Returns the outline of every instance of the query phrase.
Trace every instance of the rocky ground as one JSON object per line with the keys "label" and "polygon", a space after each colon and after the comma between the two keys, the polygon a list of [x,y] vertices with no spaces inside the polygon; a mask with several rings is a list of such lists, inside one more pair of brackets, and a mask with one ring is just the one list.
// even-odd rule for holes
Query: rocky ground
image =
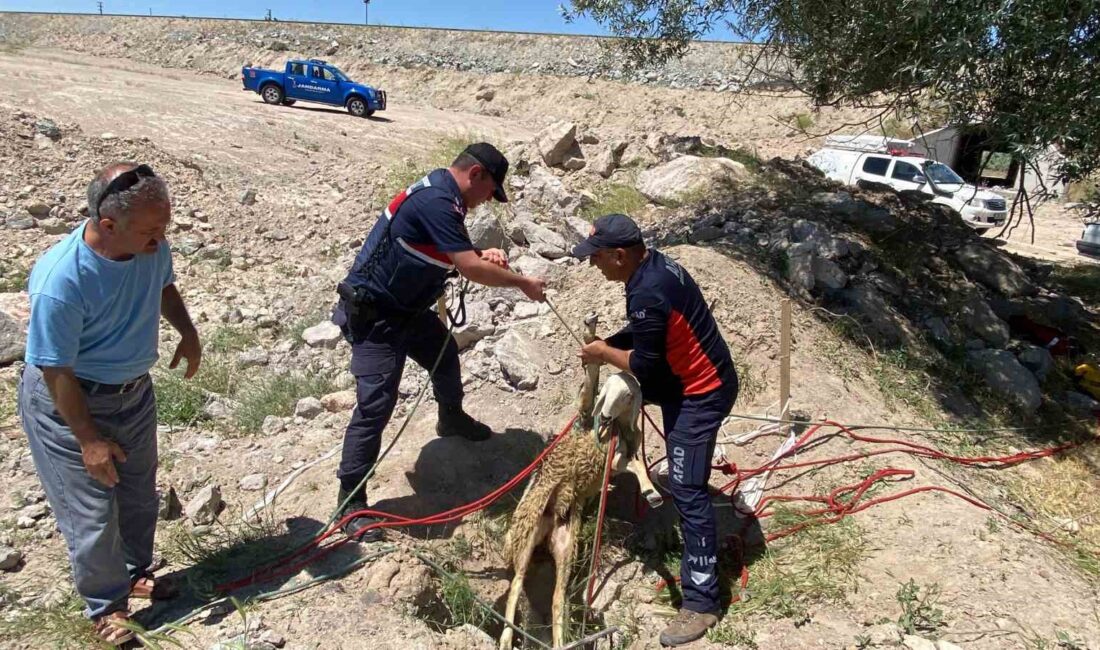
{"label": "rocky ground", "polygon": [[[183,600],[140,612],[150,629],[196,611],[215,585],[281,555],[324,527],[335,500],[334,457],[351,404],[347,346],[324,320],[342,276],[382,202],[425,169],[452,157],[463,136],[482,133],[509,148],[512,209],[486,208],[469,217],[478,244],[506,247],[515,269],[552,279],[551,302],[573,326],[594,310],[605,333],[622,323],[621,291],[564,255],[595,214],[619,209],[636,215],[650,238],[690,270],[711,300],[742,377],[738,414],[777,412],[780,300],[794,299],[792,386],[796,414],[905,426],[1036,426],[1048,429],[997,433],[882,432],[963,455],[1002,454],[1080,436],[1078,420],[1098,407],[1066,375],[1083,354],[1055,358],[1029,338],[1028,320],[1054,326],[1095,350],[1092,274],[1005,252],[941,210],[893,194],[844,190],[790,159],[807,145],[787,136],[771,99],[728,121],[704,115],[723,106],[718,93],[532,75],[515,85],[471,72],[365,64],[361,69],[426,92],[366,121],[335,111],[267,107],[226,79],[243,34],[192,21],[104,22],[98,40],[69,27],[18,26],[43,45],[0,55],[12,92],[0,108],[0,363],[0,437],[0,460],[10,510],[0,517],[0,638],[6,647],[87,646],[74,609],[64,547],[39,487],[13,409],[27,299],[20,292],[33,259],[82,220],[84,188],[94,169],[117,158],[148,161],[169,180],[174,202],[173,244],[178,282],[207,345],[203,370],[193,383],[158,365],[163,513],[157,552],[188,588]],[[893,455],[772,479],[769,494],[822,494],[889,466],[917,472],[907,483],[878,485],[874,497],[917,486],[944,485],[984,499],[1005,518],[947,495],[922,493],[771,544],[766,553],[750,544],[748,598],[732,606],[718,629],[692,647],[795,648],[1003,648],[1100,647],[1096,554],[1100,552],[1095,449],[1087,445],[1060,457],[997,472]],[[279,599],[200,611],[175,637],[186,647],[490,648],[501,627],[470,603],[474,595],[500,609],[510,576],[498,550],[514,495],[460,524],[392,532],[385,547],[342,548],[324,561],[260,586],[264,590],[295,587],[363,558],[361,568]],[[556,315],[514,292],[474,288],[467,298],[469,324],[458,330],[469,408],[494,428],[494,439],[477,446],[434,436],[435,406],[428,397],[370,484],[371,500],[381,509],[414,517],[452,508],[488,493],[524,467],[568,419],[579,376],[574,344]],[[671,601],[655,584],[678,561],[672,507],[639,511],[631,483],[614,483],[598,596],[587,629],[617,624],[616,647],[653,648]],[[538,559],[520,622],[546,641],[552,562]],[[767,461],[779,440],[769,436],[742,447],[730,440],[758,423],[735,418],[725,428],[720,452],[743,468]],[[398,416],[408,415],[427,375],[410,365],[402,382]],[[200,25],[205,41],[188,62],[164,30],[193,34]],[[798,459],[832,457],[866,447],[833,438]],[[759,538],[716,493],[723,530]],[[759,523],[767,534],[803,519],[794,505]],[[267,491],[290,480],[273,505],[248,516]],[[289,54],[257,44],[254,62],[273,62]],[[639,107],[647,97],[663,109],[666,121]],[[647,457],[659,458],[661,441],[650,435]],[[165,353],[175,341],[166,327]]]}
{"label": "rocky ground", "polygon": [[737,45],[705,42],[694,44],[684,57],[664,65],[631,70],[610,39],[581,36],[565,36],[348,25],[196,19],[99,18],[94,16],[42,16],[9,13],[5,18],[5,35],[60,46],[65,39],[107,35],[114,47],[130,50],[146,46],[147,29],[162,33],[163,56],[180,56],[192,60],[200,58],[198,52],[212,49],[225,51],[239,48],[286,53],[301,52],[316,56],[358,60],[384,66],[462,71],[477,74],[509,74],[599,78],[675,88],[704,88],[718,92],[734,93],[749,87],[768,88],[766,70],[779,71],[779,62],[756,62],[759,72],[751,74],[754,49]]}

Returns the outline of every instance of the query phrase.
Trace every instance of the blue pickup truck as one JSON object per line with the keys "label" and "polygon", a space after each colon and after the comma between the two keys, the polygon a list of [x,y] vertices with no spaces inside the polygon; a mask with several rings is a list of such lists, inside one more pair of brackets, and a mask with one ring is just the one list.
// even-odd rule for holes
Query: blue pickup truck
{"label": "blue pickup truck", "polygon": [[386,108],[387,98],[385,91],[352,81],[336,67],[318,59],[287,60],[285,72],[256,68],[246,65],[242,68],[243,90],[257,92],[267,104],[292,106],[297,100],[344,106],[353,116],[368,117]]}

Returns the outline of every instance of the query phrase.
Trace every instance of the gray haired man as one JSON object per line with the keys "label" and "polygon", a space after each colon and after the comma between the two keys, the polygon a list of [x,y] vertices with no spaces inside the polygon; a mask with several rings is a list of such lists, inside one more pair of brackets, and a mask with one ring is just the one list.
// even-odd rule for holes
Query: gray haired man
{"label": "gray haired man", "polygon": [[170,251],[164,236],[172,214],[167,185],[149,166],[115,162],[99,172],[88,188],[89,220],[38,258],[29,280],[31,311],[24,370],[19,387],[19,412],[36,468],[67,545],[77,590],[101,640],[112,645],[123,645],[133,634],[118,624],[128,619],[128,599],[169,596],[150,574],[158,506],[155,488],[157,462],[156,407],[149,371],[158,357],[159,320],[162,314],[182,336],[170,368],[187,359],[186,377],[191,378],[199,368],[202,354],[198,336],[176,287]]}

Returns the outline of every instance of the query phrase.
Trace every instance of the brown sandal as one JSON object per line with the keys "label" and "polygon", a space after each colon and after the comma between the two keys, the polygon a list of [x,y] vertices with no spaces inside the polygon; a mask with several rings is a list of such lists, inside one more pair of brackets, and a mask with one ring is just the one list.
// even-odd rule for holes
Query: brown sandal
{"label": "brown sandal", "polygon": [[114,647],[122,646],[132,640],[135,636],[133,631],[124,627],[120,623],[129,622],[129,613],[123,610],[107,614],[94,620],[94,633],[99,640]]}
{"label": "brown sandal", "polygon": [[130,598],[158,601],[174,599],[178,594],[178,587],[173,581],[166,579],[158,579],[154,577],[152,573],[146,573],[135,581],[132,586],[130,594]]}

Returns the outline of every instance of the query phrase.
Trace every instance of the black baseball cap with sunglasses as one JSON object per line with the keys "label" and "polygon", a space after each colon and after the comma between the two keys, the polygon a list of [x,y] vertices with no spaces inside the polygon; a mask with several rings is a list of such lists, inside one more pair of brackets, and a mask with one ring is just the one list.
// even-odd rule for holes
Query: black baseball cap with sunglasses
{"label": "black baseball cap with sunglasses", "polygon": [[110,195],[122,193],[140,183],[142,179],[156,177],[154,170],[147,164],[140,164],[135,167],[118,175],[109,183],[103,189],[94,200],[95,205],[92,214],[96,219],[100,218],[100,208],[105,199]]}
{"label": "black baseball cap with sunglasses", "polygon": [[498,202],[507,203],[508,198],[504,190],[504,181],[509,168],[509,163],[505,156],[493,145],[482,142],[469,145],[463,152],[475,160],[490,174],[496,185],[493,196]]}

